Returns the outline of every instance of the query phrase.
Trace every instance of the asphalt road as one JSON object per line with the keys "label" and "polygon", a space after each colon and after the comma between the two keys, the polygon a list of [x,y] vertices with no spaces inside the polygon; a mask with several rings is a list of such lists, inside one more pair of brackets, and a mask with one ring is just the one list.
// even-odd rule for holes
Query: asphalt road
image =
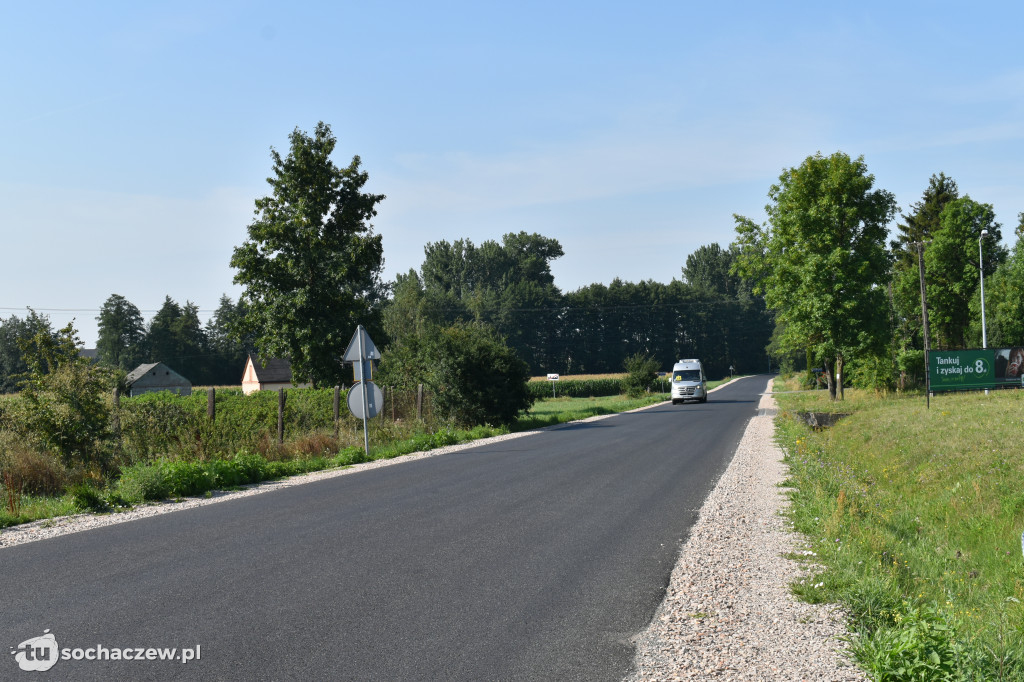
{"label": "asphalt road", "polygon": [[[59,661],[39,679],[619,680],[629,671],[633,653],[630,639],[647,625],[662,597],[680,548],[704,499],[727,466],[766,381],[755,376],[723,387],[705,404],[667,405],[584,424],[566,425],[518,439],[0,550],[0,632],[10,648],[49,629],[60,649],[133,648],[198,648],[198,661]],[[0,680],[27,677],[10,654],[0,661]]]}

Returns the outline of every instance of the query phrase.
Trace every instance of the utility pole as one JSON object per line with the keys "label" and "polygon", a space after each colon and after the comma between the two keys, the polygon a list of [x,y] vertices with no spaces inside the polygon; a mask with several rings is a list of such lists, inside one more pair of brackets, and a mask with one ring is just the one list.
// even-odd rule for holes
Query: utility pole
{"label": "utility pole", "polygon": [[930,239],[928,242],[921,241],[911,242],[916,245],[918,255],[922,314],[924,345],[924,355],[926,386],[926,404],[928,409],[930,409],[930,392],[929,337],[929,329],[923,261],[923,248],[925,244],[930,243]]}

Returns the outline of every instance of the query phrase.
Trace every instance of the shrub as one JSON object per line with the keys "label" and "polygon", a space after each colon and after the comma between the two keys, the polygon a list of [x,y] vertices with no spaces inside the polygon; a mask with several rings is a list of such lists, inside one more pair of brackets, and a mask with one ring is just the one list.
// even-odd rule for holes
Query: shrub
{"label": "shrub", "polygon": [[624,362],[624,366],[628,374],[622,381],[623,388],[628,396],[635,398],[644,394],[649,388],[657,375],[659,364],[654,358],[641,353],[637,353],[627,358]]}
{"label": "shrub", "polygon": [[87,482],[82,482],[75,485],[70,489],[70,493],[74,501],[76,507],[83,511],[104,511],[109,508],[107,503],[99,491]]}
{"label": "shrub", "polygon": [[25,493],[32,494],[48,494],[53,495],[62,493],[68,481],[68,471],[56,456],[48,452],[41,452],[9,432],[0,432],[0,474],[6,480],[10,480],[15,487]]}
{"label": "shrub", "polygon": [[177,496],[194,496],[214,488],[212,477],[206,467],[202,462],[178,460],[179,461],[163,461],[158,464],[164,471],[164,476],[170,495]]}
{"label": "shrub", "polygon": [[96,463],[106,466],[102,441],[107,436],[110,408],[107,394],[116,382],[112,372],[78,356],[78,340],[73,327],[70,323],[54,335],[43,329],[30,339],[18,342],[30,371],[21,394],[25,409],[25,428],[69,466]]}
{"label": "shrub", "polygon": [[170,488],[160,467],[149,464],[138,464],[123,470],[117,486],[117,492],[124,500],[133,503],[166,499],[170,494]]}
{"label": "shrub", "polygon": [[481,424],[503,425],[512,423],[520,412],[529,408],[534,401],[527,387],[529,376],[528,365],[489,327],[478,324],[459,324],[446,328],[434,328],[418,337],[410,337],[384,364],[380,377],[388,385],[408,387],[421,382],[431,389],[434,414],[442,419],[466,426]]}

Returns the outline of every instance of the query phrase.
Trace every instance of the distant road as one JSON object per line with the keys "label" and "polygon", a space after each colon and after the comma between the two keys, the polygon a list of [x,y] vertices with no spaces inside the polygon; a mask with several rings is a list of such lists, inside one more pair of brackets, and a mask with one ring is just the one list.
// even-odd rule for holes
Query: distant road
{"label": "distant road", "polygon": [[[49,629],[60,648],[200,647],[200,659],[186,663],[163,661],[58,661],[41,679],[89,679],[618,680],[629,671],[633,653],[630,638],[644,628],[661,600],[682,539],[686,538],[698,508],[729,462],[767,380],[751,376],[712,392],[708,404],[666,405],[589,423],[564,425],[518,439],[0,550],[0,630],[9,649]],[[30,678],[6,651],[0,679]]]}

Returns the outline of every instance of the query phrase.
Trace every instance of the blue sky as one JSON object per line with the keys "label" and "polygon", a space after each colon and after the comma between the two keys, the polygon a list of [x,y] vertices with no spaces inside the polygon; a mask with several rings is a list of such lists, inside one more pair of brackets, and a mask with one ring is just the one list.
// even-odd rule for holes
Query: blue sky
{"label": "blue sky", "polygon": [[204,322],[223,292],[238,298],[229,261],[233,247],[244,241],[256,198],[267,193],[271,146],[286,153],[289,131],[328,122],[339,139],[334,161],[343,166],[357,153],[371,178],[367,190],[387,194],[374,224],[384,241],[385,278],[420,266],[426,242],[467,238],[477,243],[520,229],[559,239],[567,254],[553,264],[557,285],[566,290],[610,280],[678,279],[686,256],[702,244],[732,242],[734,212],[762,221],[767,191],[780,172],[818,151],[863,155],[879,187],[892,191],[904,212],[920,197],[932,173],[945,172],[973,199],[992,204],[1009,243],[1024,203],[1024,52],[1020,49],[1021,3],[867,2],[854,3],[524,2],[292,2],[0,2],[1,108],[0,221],[4,257],[0,275],[0,318],[36,307],[60,327],[73,317],[87,347],[95,344],[97,311],[109,294],[120,293],[144,311],[155,311],[166,296],[199,304]]}

